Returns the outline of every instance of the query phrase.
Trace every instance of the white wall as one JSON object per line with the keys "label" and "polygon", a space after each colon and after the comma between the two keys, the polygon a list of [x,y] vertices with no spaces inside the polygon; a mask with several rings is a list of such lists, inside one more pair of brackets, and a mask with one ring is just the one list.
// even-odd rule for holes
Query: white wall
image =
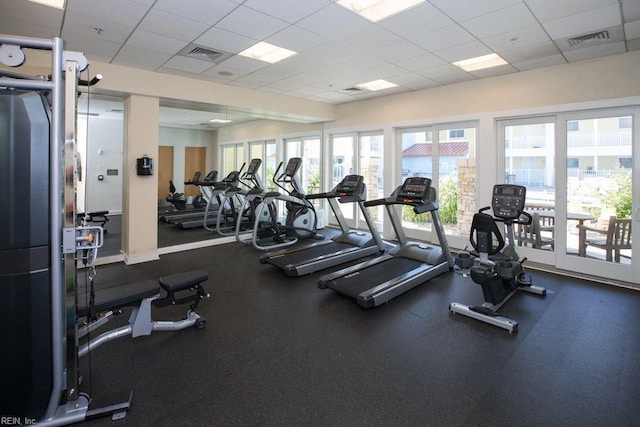
{"label": "white wall", "polygon": [[207,151],[206,167],[206,171],[201,171],[204,177],[208,172],[217,167],[215,161],[217,157],[216,149],[217,131],[196,130],[177,128],[160,127],[159,134],[159,146],[171,146],[174,148],[173,153],[173,181],[178,193],[184,193],[185,161],[185,147],[206,147]]}
{"label": "white wall", "polygon": [[[82,186],[78,187],[78,202],[80,207],[84,206],[88,212],[107,210],[113,214],[122,213],[123,160],[123,119],[105,119],[98,117],[89,117],[88,123],[84,120],[79,120],[78,144],[82,146],[84,137],[88,125],[88,135],[86,149],[82,154],[82,162],[83,184],[86,191],[83,204]],[[117,170],[117,175],[107,175],[107,170]],[[101,175],[105,178],[100,182],[97,175]]]}

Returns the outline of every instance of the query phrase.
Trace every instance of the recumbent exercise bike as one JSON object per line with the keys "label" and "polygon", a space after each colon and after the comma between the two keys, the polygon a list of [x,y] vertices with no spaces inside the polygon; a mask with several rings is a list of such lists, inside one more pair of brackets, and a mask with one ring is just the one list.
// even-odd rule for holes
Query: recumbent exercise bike
{"label": "recumbent exercise bike", "polygon": [[[520,260],[515,250],[513,224],[530,225],[533,217],[524,211],[526,187],[508,184],[498,184],[493,187],[492,207],[483,207],[473,217],[470,234],[470,243],[480,257],[472,261],[474,265],[470,267],[470,274],[473,281],[481,285],[485,301],[481,306],[470,306],[452,302],[449,307],[451,312],[465,315],[505,329],[512,333],[518,330],[518,322],[502,316],[497,312],[515,293],[521,290],[542,296],[546,296],[546,289],[532,285],[532,280],[523,267],[526,258]],[[507,238],[506,243],[498,227],[497,222],[505,223]],[[493,216],[483,212],[489,209],[493,209]]]}

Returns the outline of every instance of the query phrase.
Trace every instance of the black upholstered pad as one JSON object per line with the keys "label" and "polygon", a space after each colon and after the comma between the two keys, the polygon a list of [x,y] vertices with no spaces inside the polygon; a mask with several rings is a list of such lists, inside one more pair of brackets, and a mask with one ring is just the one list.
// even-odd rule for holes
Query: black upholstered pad
{"label": "black upholstered pad", "polygon": [[[148,279],[147,281],[137,282],[112,288],[95,291],[95,304],[94,306],[95,312],[100,312],[117,309],[121,307],[138,305],[141,300],[159,294],[160,288],[156,282]],[[83,295],[79,295],[78,300],[77,315],[81,317],[86,316],[89,310],[87,304],[88,298]]]}
{"label": "black upholstered pad", "polygon": [[168,292],[176,292],[200,284],[208,279],[208,273],[202,270],[194,270],[192,271],[178,273],[162,277],[159,280],[160,285]]}

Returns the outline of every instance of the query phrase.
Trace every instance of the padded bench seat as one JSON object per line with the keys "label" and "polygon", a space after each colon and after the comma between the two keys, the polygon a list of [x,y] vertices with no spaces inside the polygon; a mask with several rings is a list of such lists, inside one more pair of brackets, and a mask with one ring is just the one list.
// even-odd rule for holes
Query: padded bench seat
{"label": "padded bench seat", "polygon": [[159,280],[160,286],[168,292],[173,293],[196,286],[208,279],[208,273],[202,270],[194,270],[186,272],[177,273],[161,277]]}
{"label": "padded bench seat", "polygon": [[[128,306],[138,306],[141,300],[158,295],[160,291],[158,283],[152,280],[137,282],[121,286],[95,291],[95,302],[94,306],[95,312],[102,312],[116,309]],[[89,313],[89,309],[86,304],[88,299],[83,295],[79,295],[78,299],[77,316],[85,316]]]}

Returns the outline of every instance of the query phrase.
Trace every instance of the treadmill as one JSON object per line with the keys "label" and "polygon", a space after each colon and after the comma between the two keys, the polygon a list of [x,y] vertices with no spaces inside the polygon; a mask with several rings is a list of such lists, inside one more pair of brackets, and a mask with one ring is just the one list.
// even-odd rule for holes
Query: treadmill
{"label": "treadmill", "polygon": [[[365,308],[373,308],[443,273],[453,270],[454,262],[449,249],[439,215],[435,189],[430,187],[431,179],[419,177],[410,177],[405,180],[403,184],[394,191],[390,197],[364,202],[367,207],[384,205],[388,213],[399,244],[387,253],[353,266],[322,276],[317,283],[320,289],[328,288],[357,300],[358,304]],[[438,238],[439,246],[418,242],[408,241],[402,228],[402,222],[394,205],[411,205],[416,214],[431,213],[432,223]]]}
{"label": "treadmill", "polygon": [[[306,200],[321,199],[327,199],[342,232],[336,237],[301,248],[279,251],[263,255],[260,259],[260,263],[269,263],[283,270],[286,275],[291,277],[303,275],[365,257],[382,253],[385,249],[383,242],[375,226],[374,221],[369,211],[365,208],[366,188],[363,177],[359,175],[348,175],[329,192],[317,194],[307,195]],[[357,203],[369,229],[369,233],[356,230],[351,230],[337,202],[342,203]]]}
{"label": "treadmill", "polygon": [[210,182],[202,185],[202,192],[207,200],[207,204],[202,212],[197,217],[189,218],[175,222],[176,227],[184,229],[198,228],[203,226],[210,231],[215,231],[214,227],[216,225],[218,210],[221,208],[219,202],[226,191],[231,188],[237,187],[241,172],[244,167],[244,163],[240,171],[232,171],[219,182]]}
{"label": "treadmill", "polygon": [[[170,211],[159,215],[160,220],[167,223],[173,223],[187,219],[191,219],[201,217],[204,215],[204,207],[194,207],[181,210]],[[199,189],[200,193],[205,200],[207,199],[206,189],[210,185],[215,182],[218,173],[216,170],[212,170],[206,175],[204,179],[200,180],[200,175],[198,172],[190,181],[186,181],[184,185],[196,185]]]}

